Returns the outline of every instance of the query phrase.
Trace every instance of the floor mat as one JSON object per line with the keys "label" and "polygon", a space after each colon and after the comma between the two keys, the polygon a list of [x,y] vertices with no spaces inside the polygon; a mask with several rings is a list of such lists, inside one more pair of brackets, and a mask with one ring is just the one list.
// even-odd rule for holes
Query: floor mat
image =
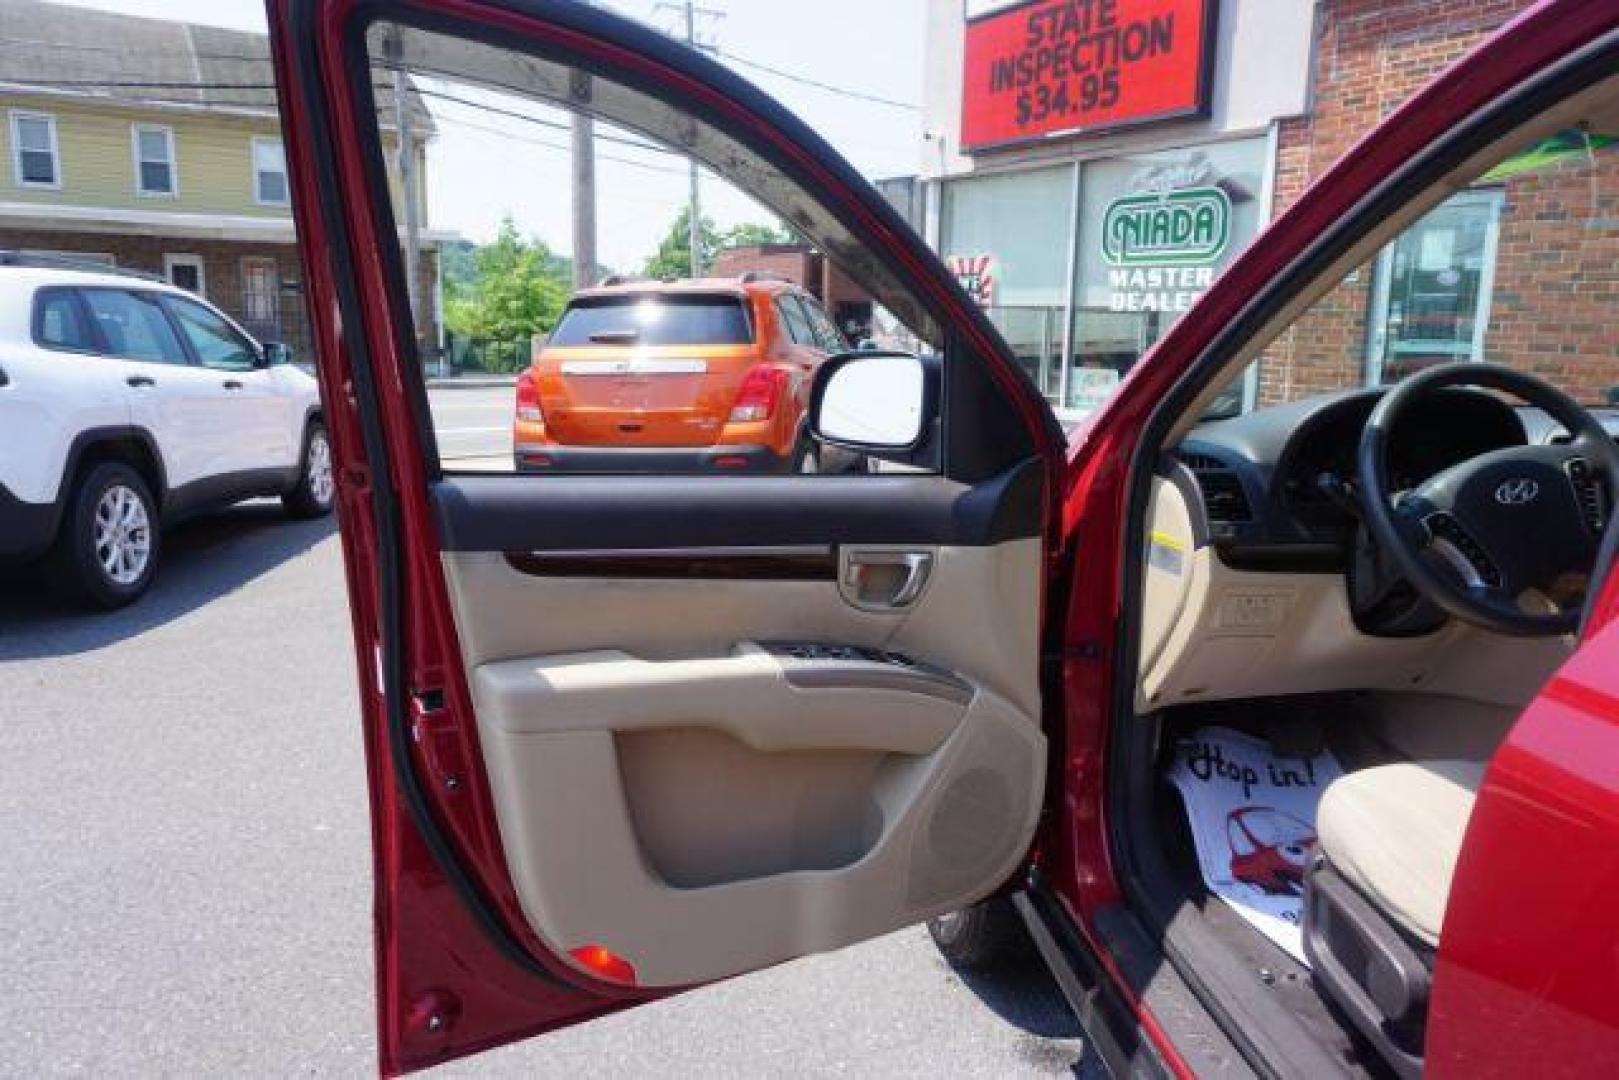
{"label": "floor mat", "polygon": [[1186,808],[1202,875],[1208,888],[1263,934],[1305,964],[1300,934],[1303,870],[1316,842],[1316,811],[1322,791],[1343,772],[1328,750],[1308,759],[1276,756],[1268,742],[1222,727],[1205,727],[1179,741],[1168,777],[1180,793]]}

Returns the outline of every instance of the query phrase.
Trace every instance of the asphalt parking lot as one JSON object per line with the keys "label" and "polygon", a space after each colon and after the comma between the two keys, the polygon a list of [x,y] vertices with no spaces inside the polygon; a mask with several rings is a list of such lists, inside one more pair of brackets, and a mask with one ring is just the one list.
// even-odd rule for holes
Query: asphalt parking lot
{"label": "asphalt parking lot", "polygon": [[[99,617],[67,612],[26,574],[0,580],[0,864],[7,868],[0,889],[0,1075],[361,1075],[374,1070],[368,834],[347,611],[337,541],[330,522],[288,522],[274,503],[254,503],[184,526],[169,538],[166,567],[151,593],[132,609]],[[964,980],[943,962],[919,928],[695,992],[449,1067],[442,1074],[473,1076],[979,1076],[1097,1074],[1049,978],[1033,969],[990,980]],[[502,388],[453,407],[472,421],[510,393]]]}
{"label": "asphalt parking lot", "polygon": [[429,388],[429,400],[441,462],[461,468],[482,471],[512,471],[512,427],[515,391],[510,383],[492,385],[487,382],[468,380],[467,384]]}

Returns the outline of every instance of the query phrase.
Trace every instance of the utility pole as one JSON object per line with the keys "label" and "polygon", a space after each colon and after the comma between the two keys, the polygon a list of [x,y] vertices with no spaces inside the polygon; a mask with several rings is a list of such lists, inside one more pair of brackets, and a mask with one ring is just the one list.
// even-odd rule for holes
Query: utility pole
{"label": "utility pole", "polygon": [[[702,274],[700,187],[698,160],[694,156],[689,158],[689,202],[688,239],[690,276],[696,278]],[[672,10],[682,13],[684,22],[684,41],[691,48],[713,48],[712,44],[699,42],[696,29],[696,19],[699,14],[711,19],[717,20],[724,17],[725,12],[710,8],[699,8],[694,0],[681,0],[674,2],[665,1],[655,4],[655,11]]]}
{"label": "utility pole", "polygon": [[[595,285],[598,265],[597,244],[594,137],[592,116],[588,111],[592,96],[592,79],[587,73],[575,72],[571,89],[576,108],[572,115],[571,138],[572,149],[573,247],[573,276],[576,290]],[[596,0],[581,0],[588,5]]]}
{"label": "utility pole", "polygon": [[394,108],[397,143],[397,165],[400,177],[404,209],[407,292],[419,363],[424,323],[422,316],[420,274],[421,258],[416,188],[414,141],[411,131],[406,91],[406,79],[403,69],[402,41],[396,29],[387,40],[386,54],[392,68]]}
{"label": "utility pole", "polygon": [[[694,156],[689,159],[689,199],[688,232],[690,275],[694,279],[700,277],[703,269],[701,259],[701,224],[698,160]],[[685,34],[687,46],[696,48],[695,20],[696,12],[694,0],[685,0]]]}

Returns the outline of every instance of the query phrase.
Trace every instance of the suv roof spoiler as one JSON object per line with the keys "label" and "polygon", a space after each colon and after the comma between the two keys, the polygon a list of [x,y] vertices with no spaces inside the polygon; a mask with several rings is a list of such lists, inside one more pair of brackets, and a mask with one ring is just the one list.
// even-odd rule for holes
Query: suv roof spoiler
{"label": "suv roof spoiler", "polygon": [[168,279],[159,274],[111,265],[91,259],[31,253],[13,249],[0,250],[0,266],[74,270],[129,277],[165,284],[169,284]]}

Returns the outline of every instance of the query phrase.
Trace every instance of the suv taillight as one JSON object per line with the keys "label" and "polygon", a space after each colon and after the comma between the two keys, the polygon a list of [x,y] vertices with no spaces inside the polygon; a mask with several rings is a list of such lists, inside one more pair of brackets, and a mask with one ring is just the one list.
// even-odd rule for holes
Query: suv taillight
{"label": "suv taillight", "polygon": [[785,369],[761,366],[753,368],[744,379],[730,414],[729,423],[763,421],[773,414],[787,384],[789,374]]}
{"label": "suv taillight", "polygon": [[516,382],[516,416],[519,421],[532,422],[543,422],[544,418],[540,403],[538,390],[530,370],[525,370],[518,375]]}

